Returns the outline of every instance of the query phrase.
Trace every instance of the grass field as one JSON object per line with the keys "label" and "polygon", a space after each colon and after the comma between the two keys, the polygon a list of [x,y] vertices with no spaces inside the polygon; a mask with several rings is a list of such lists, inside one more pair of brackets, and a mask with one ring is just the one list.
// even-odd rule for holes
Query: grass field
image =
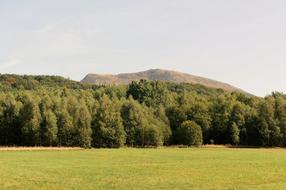
{"label": "grass field", "polygon": [[185,149],[173,148],[149,149],[127,149],[103,149],[81,150],[38,150],[0,151],[0,189],[104,189],[139,190],[158,189],[178,189],[182,190],[199,189],[272,189],[286,190],[286,149],[242,149],[220,148],[189,148]]}

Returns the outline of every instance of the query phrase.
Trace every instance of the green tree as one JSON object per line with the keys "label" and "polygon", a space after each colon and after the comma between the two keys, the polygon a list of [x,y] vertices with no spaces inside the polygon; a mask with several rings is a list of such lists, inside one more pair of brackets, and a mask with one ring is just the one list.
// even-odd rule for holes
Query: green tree
{"label": "green tree", "polygon": [[279,129],[281,133],[280,135],[281,135],[280,145],[282,145],[286,146],[286,97],[284,94],[280,93],[273,93],[272,95],[275,99],[274,108],[275,106],[275,112],[274,116],[276,121],[277,127],[279,127]]}
{"label": "green tree", "polygon": [[126,140],[126,136],[122,122],[122,119],[120,113],[120,108],[118,100],[110,100],[108,96],[104,95],[103,96],[99,102],[99,107],[96,113],[93,118],[92,126],[93,138],[93,146],[98,147],[120,147],[124,145]]}
{"label": "green tree", "polygon": [[23,141],[23,145],[33,146],[38,145],[40,145],[40,129],[41,117],[40,110],[38,104],[37,98],[33,97],[33,98],[28,94],[26,94],[22,97],[23,101],[23,105],[21,109],[19,114],[21,130],[22,134]]}
{"label": "green tree", "polygon": [[206,101],[207,100],[202,99],[200,100],[195,102],[187,112],[187,119],[195,122],[199,125],[201,126],[203,134],[204,140],[206,142],[210,141],[209,140],[209,132],[211,125],[212,120],[211,116],[209,112],[209,106]]}
{"label": "green tree", "polygon": [[212,119],[212,125],[210,138],[213,139],[216,144],[226,144],[231,142],[228,142],[229,136],[228,129],[230,121],[231,112],[233,103],[233,97],[232,97],[228,95],[220,95],[219,97],[215,99],[212,105],[211,111]]}
{"label": "green tree", "polygon": [[76,141],[79,146],[87,148],[91,146],[92,140],[92,133],[91,124],[92,118],[89,112],[87,107],[84,103],[80,103],[80,104],[77,109],[76,114],[73,116],[75,117],[74,121],[75,123],[73,124],[77,127],[75,128],[76,134]]}
{"label": "green tree", "polygon": [[57,132],[58,134],[57,120],[56,115],[50,110],[46,111],[45,111],[42,116],[41,129],[41,137],[42,145],[49,146],[56,145],[57,143]]}
{"label": "green tree", "polygon": [[166,109],[166,114],[169,120],[171,129],[172,131],[172,136],[171,143],[176,144],[178,143],[179,139],[179,137],[177,133],[178,129],[181,125],[183,122],[187,120],[187,116],[183,110],[178,107],[170,107]]}
{"label": "green tree", "polygon": [[281,132],[279,127],[278,126],[274,116],[275,116],[274,101],[272,97],[267,97],[264,101],[260,103],[258,111],[258,122],[260,138],[260,144],[263,146],[277,146],[280,144],[281,140]]}
{"label": "green tree", "polygon": [[144,109],[138,102],[134,101],[132,97],[130,97],[129,100],[124,103],[121,109],[121,116],[123,120],[123,124],[126,134],[126,144],[129,146],[144,146],[144,129],[145,131],[148,125],[148,118],[145,117],[143,110]]}
{"label": "green tree", "polygon": [[238,145],[240,141],[240,137],[239,136],[240,132],[239,128],[236,123],[233,123],[230,128],[230,132],[232,144],[237,145]]}
{"label": "green tree", "polygon": [[21,129],[19,126],[19,112],[20,106],[19,102],[17,102],[12,94],[8,94],[1,98],[0,101],[0,144],[3,145],[19,145],[21,141]]}
{"label": "green tree", "polygon": [[[41,114],[41,116],[42,120],[40,125],[41,141],[41,145],[48,146],[56,145],[57,141],[57,135],[58,131],[57,120],[56,115],[52,112],[53,103],[50,97],[46,95],[47,96],[42,97],[40,103],[39,102],[39,107]],[[44,91],[44,93],[48,93],[46,92]]]}
{"label": "green tree", "polygon": [[163,141],[164,145],[167,145],[171,143],[172,131],[170,127],[170,123],[168,117],[167,117],[165,109],[163,105],[159,105],[153,112],[154,112],[155,119],[156,117],[157,122],[156,122],[162,132],[163,136]]}
{"label": "green tree", "polygon": [[153,146],[157,147],[158,146],[162,146],[164,142],[163,141],[164,138],[163,137],[162,131],[155,125],[150,125],[144,132],[144,146]]}
{"label": "green tree", "polygon": [[139,82],[137,81],[133,81],[131,82],[133,83],[129,84],[127,92],[127,97],[132,96],[133,98],[141,103],[143,103],[146,99],[147,98],[152,96],[152,87],[151,83],[145,80],[140,80]]}
{"label": "green tree", "polygon": [[58,120],[57,118],[58,132],[58,145],[61,146],[76,146],[75,138],[76,134],[76,132],[73,123],[73,119],[65,109],[63,109],[57,114]]}
{"label": "green tree", "polygon": [[[123,105],[121,110],[121,114],[126,134],[126,144],[130,146],[160,146],[168,142],[170,137],[171,133],[169,126],[164,122],[168,122],[168,118],[164,115],[164,111],[159,106],[156,111],[152,109],[140,104],[134,100],[131,96]],[[155,111],[156,114],[153,114],[153,111]]]}
{"label": "green tree", "polygon": [[183,122],[179,129],[180,139],[180,143],[186,145],[193,146],[197,146],[202,145],[203,141],[202,130],[200,126],[194,122],[192,121],[187,121]]}

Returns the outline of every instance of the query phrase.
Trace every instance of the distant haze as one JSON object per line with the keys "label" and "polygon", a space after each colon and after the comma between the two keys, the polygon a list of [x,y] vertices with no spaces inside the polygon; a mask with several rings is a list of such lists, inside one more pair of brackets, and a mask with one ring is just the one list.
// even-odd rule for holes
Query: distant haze
{"label": "distant haze", "polygon": [[109,73],[113,74],[140,71],[157,68],[175,70],[209,78],[228,83],[253,94],[263,96],[275,90],[286,92],[286,0],[139,0],[51,0],[47,1],[31,0],[0,0],[0,73],[35,74],[61,75],[76,80],[81,80],[87,73]]}

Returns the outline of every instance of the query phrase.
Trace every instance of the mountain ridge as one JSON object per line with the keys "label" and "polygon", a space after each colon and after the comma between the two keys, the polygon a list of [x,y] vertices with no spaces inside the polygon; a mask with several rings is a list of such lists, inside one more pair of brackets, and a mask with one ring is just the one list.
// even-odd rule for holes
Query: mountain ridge
{"label": "mountain ridge", "polygon": [[80,82],[86,83],[90,83],[98,85],[102,85],[117,84],[115,85],[124,84],[128,84],[133,81],[137,81],[141,79],[150,80],[157,80],[178,83],[183,83],[200,84],[208,87],[215,88],[219,88],[228,91],[237,91],[247,93],[241,89],[226,83],[211,79],[182,72],[175,71],[171,70],[157,69],[149,69],[149,70],[131,73],[109,74],[96,74],[90,73],[85,76]]}

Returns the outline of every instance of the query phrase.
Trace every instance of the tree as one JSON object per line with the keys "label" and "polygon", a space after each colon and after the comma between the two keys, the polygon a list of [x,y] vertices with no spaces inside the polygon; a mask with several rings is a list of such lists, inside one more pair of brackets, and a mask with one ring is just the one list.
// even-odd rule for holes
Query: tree
{"label": "tree", "polygon": [[180,143],[185,145],[192,146],[197,146],[202,145],[203,141],[202,130],[200,126],[194,122],[189,120],[184,122],[183,122],[179,129],[180,139]]}
{"label": "tree", "polygon": [[268,124],[265,119],[261,119],[260,121],[259,119],[259,125],[258,123],[259,129],[259,139],[260,145],[265,146],[269,146],[270,142],[270,132]]}
{"label": "tree", "polygon": [[[121,111],[121,116],[123,120],[123,123],[126,134],[126,144],[130,146],[160,146],[164,144],[164,143],[168,143],[171,133],[168,123],[167,125],[168,120],[164,113],[164,111],[160,106],[155,110],[144,105],[142,105],[137,102],[131,97],[123,104]],[[155,112],[155,114],[152,113]]]}
{"label": "tree", "polygon": [[131,84],[129,84],[127,92],[127,97],[132,96],[133,98],[141,103],[143,103],[146,99],[147,98],[152,96],[152,86],[148,81],[144,80],[140,80],[139,82],[137,81],[132,81]]}
{"label": "tree", "polygon": [[258,122],[260,138],[260,144],[263,146],[277,146],[280,144],[282,135],[280,129],[277,125],[277,120],[276,122],[274,115],[275,117],[274,101],[272,97],[267,97],[264,102],[261,102],[258,109]]}
{"label": "tree", "polygon": [[239,144],[240,140],[240,139],[239,135],[240,131],[236,123],[233,123],[230,128],[230,132],[232,144],[237,145]]}
{"label": "tree", "polygon": [[229,139],[228,128],[230,121],[230,116],[232,108],[233,102],[233,98],[228,95],[220,95],[219,97],[215,99],[212,105],[211,111],[212,119],[212,125],[210,138],[213,139],[216,144],[224,144],[231,143],[227,140]]}
{"label": "tree", "polygon": [[61,146],[76,146],[75,138],[76,134],[76,132],[73,123],[73,119],[65,109],[64,109],[59,112],[57,117],[58,117],[57,121],[58,129],[58,145]]}
{"label": "tree", "polygon": [[210,141],[209,140],[209,130],[211,126],[212,119],[210,114],[209,111],[209,106],[204,99],[199,100],[201,101],[196,101],[187,112],[187,119],[195,122],[199,125],[201,126],[203,134],[204,140],[206,142]]}
{"label": "tree", "polygon": [[272,95],[275,99],[275,103],[274,108],[275,106],[275,112],[274,116],[276,121],[277,127],[279,127],[281,137],[280,141],[280,145],[282,145],[286,146],[286,98],[284,94],[280,93],[273,93]]}
{"label": "tree", "polygon": [[165,108],[161,105],[160,105],[153,111],[154,113],[155,118],[157,118],[157,124],[162,132],[163,134],[163,143],[166,145],[170,144],[171,142],[172,131],[170,127],[170,123],[166,114]]}
{"label": "tree", "polygon": [[166,114],[169,120],[171,129],[172,131],[172,136],[171,143],[176,144],[178,143],[179,139],[179,137],[177,133],[179,128],[183,122],[187,120],[187,117],[184,111],[178,107],[170,107],[166,109]]}
{"label": "tree", "polygon": [[11,94],[6,94],[0,101],[0,144],[3,145],[19,145],[21,141],[21,128],[19,128],[19,112],[20,106],[19,102],[16,101],[14,96]]}
{"label": "tree", "polygon": [[48,146],[56,145],[57,141],[57,135],[58,131],[57,120],[56,115],[53,113],[52,108],[53,104],[51,99],[50,97],[46,95],[41,100],[39,106],[40,111],[42,120],[40,125],[41,141],[41,145]]}
{"label": "tree", "polygon": [[86,105],[82,102],[78,107],[75,115],[73,116],[75,117],[74,122],[76,123],[74,123],[76,134],[76,139],[77,145],[83,147],[87,148],[91,146],[92,140],[92,133],[91,124],[92,118],[90,114]]}
{"label": "tree", "polygon": [[123,125],[125,130],[126,136],[126,144],[129,146],[144,146],[144,129],[145,131],[148,125],[148,119],[144,114],[143,110],[144,108],[137,102],[131,97],[123,104],[123,105],[121,109],[121,116],[123,120]]}
{"label": "tree", "polygon": [[23,141],[23,145],[33,146],[42,144],[40,142],[40,130],[41,116],[39,107],[36,98],[32,98],[29,94],[26,94],[22,97],[23,101],[23,105],[21,109],[20,110],[19,117]]}
{"label": "tree", "polygon": [[155,125],[150,125],[144,132],[144,146],[153,146],[157,147],[158,146],[162,146],[163,144],[163,138],[164,140],[163,135],[161,130],[160,132],[160,129]]}
{"label": "tree", "polygon": [[127,97],[131,96],[136,100],[143,104],[143,102],[148,106],[150,106],[155,107],[161,104],[165,105],[166,104],[169,97],[168,96],[168,89],[166,83],[165,83],[161,81],[152,81],[140,80],[139,82],[135,81],[132,82],[128,87],[127,93]]}
{"label": "tree", "polygon": [[126,138],[126,136],[122,122],[122,119],[120,115],[120,109],[118,100],[110,100],[108,96],[104,95],[103,96],[99,102],[99,107],[95,115],[93,116],[92,127],[93,146],[98,147],[121,147],[125,144]]}
{"label": "tree", "polygon": [[41,139],[42,145],[49,146],[56,145],[57,141],[57,136],[58,132],[57,121],[56,115],[50,110],[48,110],[43,113],[41,125]]}
{"label": "tree", "polygon": [[236,102],[232,108],[230,118],[231,122],[235,122],[238,127],[243,127],[245,124],[245,116],[244,116],[246,109],[245,111],[245,106],[243,106],[243,104],[239,102]]}

